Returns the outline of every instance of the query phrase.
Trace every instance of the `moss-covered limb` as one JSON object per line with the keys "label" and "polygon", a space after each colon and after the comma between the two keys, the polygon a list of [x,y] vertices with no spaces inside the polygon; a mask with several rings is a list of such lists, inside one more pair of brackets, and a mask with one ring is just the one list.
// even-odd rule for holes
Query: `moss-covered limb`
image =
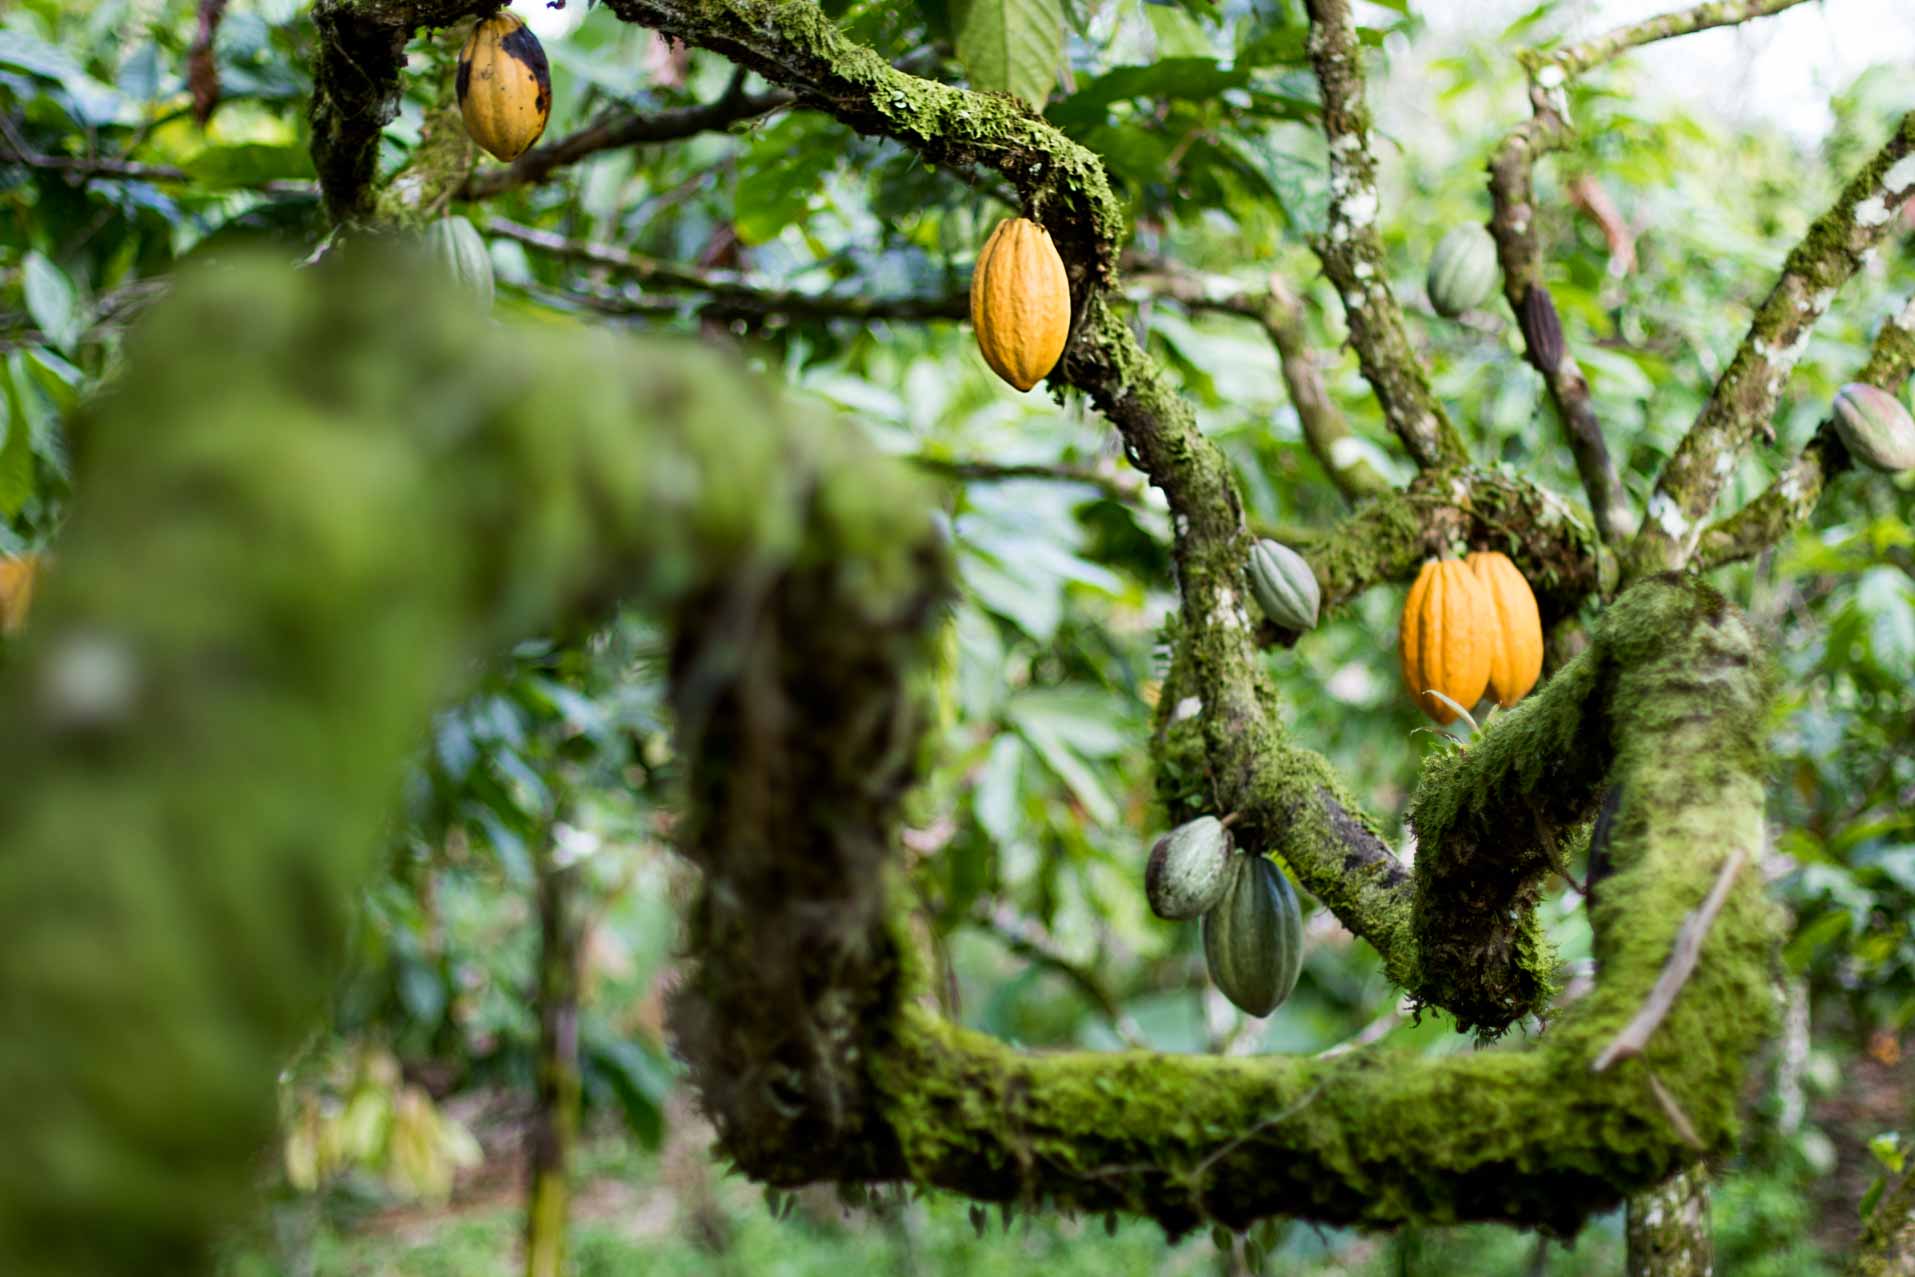
{"label": "moss-covered limb", "polygon": [[1297,413],[1306,445],[1345,498],[1354,503],[1391,490],[1391,482],[1370,463],[1338,406],[1329,397],[1317,359],[1303,328],[1301,302],[1280,277],[1272,274],[1263,290],[1246,289],[1235,280],[1209,279],[1164,263],[1153,263],[1141,273],[1134,269],[1125,277],[1126,293],[1170,299],[1189,310],[1237,315],[1258,322],[1272,342],[1292,404]]}
{"label": "moss-covered limb", "polygon": [[[963,293],[891,298],[865,296],[854,293],[811,293],[753,285],[738,273],[702,269],[639,254],[608,244],[574,239],[496,217],[485,224],[487,234],[510,239],[544,253],[607,268],[659,293],[699,293],[710,300],[693,304],[700,312],[723,316],[780,316],[797,319],[908,320],[961,320],[968,317],[968,297]],[[646,312],[678,309],[686,303],[636,299]],[[621,298],[592,295],[595,310],[617,312]]]}
{"label": "moss-covered limb", "polygon": [[1865,1218],[1862,1237],[1846,1268],[1849,1277],[1915,1277],[1915,1168],[1911,1168],[1886,1187],[1874,1207]]}
{"label": "moss-covered limb", "polygon": [[[1533,171],[1540,154],[1559,145],[1565,133],[1562,118],[1553,108],[1551,95],[1532,85],[1533,118],[1514,129],[1494,151],[1489,164],[1489,185],[1494,209],[1489,227],[1498,247],[1506,299],[1513,315],[1520,317],[1531,288],[1543,287],[1541,246],[1534,203]],[[1542,376],[1576,465],[1600,539],[1609,544],[1620,544],[1634,529],[1634,517],[1593,408],[1590,387],[1566,344],[1553,360],[1526,339],[1527,357]]]}
{"label": "moss-covered limb", "polygon": [[1560,497],[1517,476],[1498,471],[1471,469],[1424,472],[1406,488],[1368,501],[1321,538],[1299,548],[1317,576],[1326,609],[1348,601],[1376,584],[1409,579],[1425,559],[1451,549],[1488,548],[1509,553],[1535,591],[1546,622],[1573,612],[1587,598],[1613,585],[1613,562],[1605,558],[1591,529]]}
{"label": "moss-covered limb", "polygon": [[1733,25],[1792,8],[1805,0],[1709,0],[1690,8],[1623,25],[1579,43],[1530,57],[1530,63],[1538,66],[1552,63],[1571,78],[1628,50],[1649,43],[1717,27]]}
{"label": "moss-covered limb", "polygon": [[439,37],[432,52],[435,65],[432,101],[425,110],[419,142],[413,148],[403,167],[385,182],[375,198],[375,219],[382,228],[415,229],[439,217],[472,173],[478,150],[466,131],[457,95],[456,76],[457,54],[466,34],[463,23]]}
{"label": "moss-covered limb", "polygon": [[[919,484],[856,447],[853,433],[804,422],[726,360],[688,343],[638,346],[587,330],[506,330],[355,240],[308,272],[231,262],[182,284],[129,335],[125,375],[74,424],[80,497],[62,544],[62,566],[0,680],[0,753],[9,781],[0,804],[0,1013],[21,1031],[0,1035],[0,1124],[10,1143],[0,1174],[0,1269],[13,1277],[197,1271],[204,1245],[253,1199],[260,1152],[275,1129],[275,1076],[320,1012],[337,971],[349,917],[432,711],[514,641],[626,597],[660,606],[743,571],[769,581],[799,565],[833,575],[838,629],[853,634],[939,579],[919,549],[933,532]],[[818,683],[852,714],[859,686]],[[812,795],[848,823],[857,805]],[[705,666],[716,677],[729,667],[721,646]],[[843,465],[855,483],[818,479]]]}
{"label": "moss-covered limb", "polygon": [[1627,1277],[1713,1277],[1714,1250],[1710,1222],[1710,1198],[1707,1166],[1694,1164],[1660,1184],[1629,1197],[1626,1213]]}
{"label": "moss-covered limb", "polygon": [[1343,304],[1351,342],[1388,422],[1420,468],[1467,464],[1468,456],[1462,438],[1429,388],[1426,372],[1410,344],[1399,306],[1388,283],[1387,263],[1377,229],[1380,206],[1360,50],[1349,0],[1306,0],[1311,26],[1308,48],[1320,87],[1330,178],[1329,226],[1313,245]]}
{"label": "moss-covered limb", "polygon": [[749,93],[743,90],[742,72],[723,95],[706,103],[642,113],[622,109],[605,114],[592,123],[560,139],[528,150],[510,165],[491,167],[472,175],[459,190],[458,198],[469,201],[483,200],[520,187],[549,181],[563,168],[603,152],[685,139],[706,132],[725,130],[738,123],[755,119],[793,103],[795,95],[781,88]]}
{"label": "moss-covered limb", "polygon": [[[1732,515],[1710,526],[1699,538],[1694,562],[1704,570],[1749,558],[1778,543],[1812,514],[1828,482],[1853,464],[1829,418],[1763,493]],[[1915,368],[1915,296],[1884,322],[1874,341],[1869,359],[1854,378],[1900,396]]]}
{"label": "moss-covered limb", "polygon": [[500,0],[318,0],[312,11],[318,39],[311,113],[311,148],[325,206],[335,224],[367,221],[376,216],[374,183],[381,130],[398,115],[406,44],[420,27],[444,28],[466,17],[487,15],[501,7]]}
{"label": "moss-covered limb", "polygon": [[1753,438],[1771,433],[1770,418],[1777,400],[1816,323],[1839,290],[1896,218],[1896,211],[1915,189],[1915,111],[1901,118],[1892,135],[1815,223],[1789,256],[1781,277],[1757,311],[1749,330],[1704,408],[1661,473],[1641,528],[1624,557],[1625,581],[1685,564],[1693,553],[1722,485]]}
{"label": "moss-covered limb", "polygon": [[895,139],[933,163],[957,167],[986,166],[1002,172],[1016,187],[1028,213],[1048,228],[1072,276],[1074,297],[1114,279],[1118,250],[1128,233],[1127,221],[1096,156],[1064,135],[1023,104],[1009,96],[968,91],[908,74],[841,32],[819,6],[809,0],[606,0],[606,6],[624,20],[655,28],[693,45],[710,49],[796,93],[799,104],[827,112],[861,133]]}
{"label": "moss-covered limb", "polygon": [[[1602,973],[1598,986],[1525,1046],[1436,1059],[1365,1050],[1331,1059],[1022,1054],[906,1007],[872,1068],[901,1159],[914,1178],[979,1197],[1148,1213],[1176,1230],[1211,1218],[1238,1227],[1272,1213],[1373,1226],[1483,1218],[1571,1233],[1585,1218],[1691,1164],[1696,1153],[1651,1084],[1651,1074],[1706,1149],[1721,1152],[1734,1137],[1739,1074],[1772,1015],[1767,973],[1780,928],[1754,874],[1738,878],[1692,978],[1641,1056],[1598,1075],[1589,1066],[1652,989],[1685,917],[1707,894],[1729,847],[1758,845],[1764,831],[1760,737],[1767,690],[1749,625],[1706,587],[1667,577],[1644,583],[1608,610],[1598,629],[1579,729],[1597,738],[1579,749],[1614,759],[1618,800],[1596,918]],[[1476,819],[1462,774],[1434,781],[1457,794],[1438,843]],[[1470,749],[1512,755],[1525,734],[1510,715]]]}

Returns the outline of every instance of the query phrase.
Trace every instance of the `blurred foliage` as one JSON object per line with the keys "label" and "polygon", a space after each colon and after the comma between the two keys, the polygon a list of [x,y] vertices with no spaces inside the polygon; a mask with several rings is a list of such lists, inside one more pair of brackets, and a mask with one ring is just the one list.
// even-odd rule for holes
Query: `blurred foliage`
{"label": "blurred foliage", "polygon": [[[1163,502],[1149,490],[1026,480],[950,482],[942,490],[965,587],[946,634],[933,772],[910,806],[915,883],[937,932],[955,1009],[966,1021],[1030,1045],[1316,1051],[1362,1034],[1426,1052],[1469,1049],[1437,1015],[1404,1020],[1372,954],[1319,913],[1298,994],[1270,1021],[1246,1023],[1206,988],[1194,928],[1160,924],[1144,908],[1137,878],[1155,824],[1145,742],[1162,666],[1155,638],[1173,602]],[[289,1166],[299,1185],[369,1176],[394,1191],[434,1196],[465,1146],[433,1106],[467,1091],[528,1086],[536,1031],[532,864],[541,839],[580,867],[588,917],[583,1044],[587,1106],[654,1146],[674,1079],[657,1010],[687,884],[669,849],[673,768],[656,633],[625,617],[601,633],[527,645],[424,742],[327,1031],[289,1073]],[[0,23],[0,553],[57,548],[70,474],[60,415],[114,368],[121,333],[180,263],[259,239],[300,260],[326,235],[306,148],[314,28],[298,0],[231,0],[215,47],[223,99],[205,129],[193,122],[184,74],[194,6],[153,0],[15,0]],[[838,0],[827,7],[861,38],[921,73],[1031,94],[1060,128],[1099,152],[1134,220],[1136,249],[1256,289],[1275,271],[1300,291],[1332,392],[1375,465],[1405,479],[1305,240],[1324,221],[1325,174],[1299,0],[1158,4],[1136,0]],[[1703,118],[1675,104],[1623,62],[1573,86],[1576,144],[1537,175],[1547,279],[1632,496],[1641,503],[1797,236],[1915,94],[1915,81],[1884,67],[1839,87],[1825,137]],[[1824,1062],[1915,1019],[1915,487],[1854,476],[1834,484],[1812,528],[1719,583],[1770,630],[1784,675],[1774,734],[1775,889],[1799,918],[1786,958],[1810,982]],[[805,292],[917,297],[959,290],[990,223],[1011,211],[995,179],[943,172],[815,114],[793,111],[666,145],[610,151],[464,212]],[[1420,296],[1423,262],[1448,227],[1488,216],[1482,164],[1525,105],[1511,50],[1562,34],[1583,6],[1543,2],[1502,32],[1438,37],[1409,3],[1366,6],[1390,271],[1437,390],[1481,461],[1519,470],[1580,502],[1573,467],[1506,315],[1439,321]],[[840,407],[888,451],[904,457],[1123,471],[1115,436],[1077,397],[1010,396],[954,324],[852,323],[796,316],[702,327],[799,393]],[[1143,303],[1136,319],[1235,466],[1253,523],[1308,532],[1339,518],[1343,503],[1305,446],[1266,337],[1246,321]],[[1379,588],[1335,613],[1305,642],[1267,657],[1294,731],[1332,757],[1391,831],[1431,738],[1394,684],[1395,592]],[[604,115],[712,101],[734,72],[576,1],[519,7],[546,35],[555,88],[548,142]],[[1900,235],[1844,291],[1798,365],[1777,417],[1778,444],[1742,461],[1724,507],[1750,499],[1813,429],[1915,274],[1915,241]],[[1105,1271],[1164,1263],[1163,1244],[1133,1224],[970,1245],[961,1207],[947,1203],[856,1246],[908,1245],[928,1269]],[[699,328],[698,295],[668,293],[493,235],[501,307],[665,328]],[[1785,1150],[1721,1191],[1719,1240],[1728,1272],[1815,1273],[1798,1187],[1828,1163]],[[1357,1245],[1352,1271],[1520,1271],[1531,1239],[1475,1229]],[[376,1271],[486,1273],[510,1228],[481,1221],[436,1258],[396,1257]],[[1624,272],[1569,190],[1584,175],[1601,182],[1633,237],[1636,268]],[[1549,1273],[1608,1271],[1619,1243],[1609,1224],[1549,1259]],[[1587,958],[1587,924],[1572,895],[1547,906],[1564,957]],[[397,169],[418,140],[423,83],[386,134],[383,168]],[[579,1271],[620,1271],[623,1238],[584,1227]],[[1035,57],[992,58],[992,30],[1054,25]],[[374,1271],[349,1240],[324,1234],[311,1272]],[[763,1221],[737,1229],[739,1254],[786,1255],[792,1235]],[[842,1267],[838,1241],[805,1241],[791,1271]],[[417,1125],[434,1156],[400,1167],[400,1114]],[[1282,1251],[1308,1272],[1329,1243],[1293,1229]],[[1084,991],[1088,977],[1120,1012],[1115,1022]]]}

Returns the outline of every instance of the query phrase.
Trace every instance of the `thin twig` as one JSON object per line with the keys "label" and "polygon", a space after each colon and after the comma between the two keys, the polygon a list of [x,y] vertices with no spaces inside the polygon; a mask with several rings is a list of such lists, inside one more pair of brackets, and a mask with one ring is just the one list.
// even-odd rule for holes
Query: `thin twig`
{"label": "thin twig", "polygon": [[795,95],[783,89],[751,94],[742,92],[740,74],[725,94],[709,103],[642,113],[620,109],[563,138],[528,151],[508,166],[493,167],[471,174],[458,194],[462,200],[482,200],[522,186],[550,181],[559,169],[605,151],[685,139],[704,132],[724,130],[744,121],[756,119],[793,103]]}
{"label": "thin twig", "polygon": [[[919,297],[869,298],[856,295],[810,293],[754,285],[736,273],[707,270],[644,256],[607,244],[574,239],[495,217],[486,223],[485,231],[552,255],[604,267],[637,280],[641,285],[657,291],[702,293],[710,299],[691,308],[718,316],[781,315],[822,319],[958,320],[968,315],[968,299],[961,293]],[[573,299],[602,313],[667,314],[681,308],[681,303],[658,298],[573,293]]]}
{"label": "thin twig", "polygon": [[1562,68],[1565,75],[1575,76],[1622,53],[1645,44],[1713,28],[1732,25],[1781,12],[1806,0],[1710,0],[1692,7],[1627,24],[1539,57]]}
{"label": "thin twig", "polygon": [[960,460],[916,454],[905,458],[913,466],[942,476],[969,481],[994,481],[1038,480],[1081,484],[1095,488],[1111,499],[1128,504],[1142,503],[1145,484],[1134,472],[1112,472],[1093,467],[1067,464],[1017,463],[997,463],[974,460]]}
{"label": "thin twig", "polygon": [[1722,908],[1735,878],[1749,859],[1747,849],[1737,848],[1724,860],[1712,888],[1700,906],[1689,914],[1680,928],[1665,967],[1638,1013],[1591,1065],[1594,1072],[1603,1072],[1619,1060],[1639,1055],[1649,1039],[1671,1008],[1697,963],[1708,928]]}
{"label": "thin twig", "polygon": [[1692,1123],[1673,1095],[1652,1069],[1646,1073],[1648,1083],[1653,1095],[1669,1120],[1672,1127],[1683,1141],[1699,1151],[1707,1148]]}

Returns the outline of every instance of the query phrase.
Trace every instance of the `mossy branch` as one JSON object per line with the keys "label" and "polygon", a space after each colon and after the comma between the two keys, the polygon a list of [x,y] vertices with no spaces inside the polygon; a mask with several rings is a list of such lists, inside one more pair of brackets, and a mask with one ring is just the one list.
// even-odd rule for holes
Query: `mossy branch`
{"label": "mossy branch", "polygon": [[[1820,428],[1763,493],[1734,514],[1710,526],[1698,540],[1696,563],[1706,569],[1747,559],[1780,542],[1812,514],[1828,482],[1853,464],[1835,431],[1832,419],[1825,419]],[[1885,320],[1872,345],[1870,357],[1854,378],[1900,396],[1915,368],[1915,296]]]}
{"label": "mossy branch", "polygon": [[[275,1077],[322,1008],[343,954],[349,920],[431,713],[516,641],[627,599],[694,624],[730,625],[679,678],[680,723],[696,723],[697,692],[736,676],[766,598],[797,572],[847,667],[819,661],[808,671],[829,712],[800,704],[793,715],[824,730],[888,710],[945,571],[922,482],[868,454],[852,433],[784,406],[738,366],[690,343],[633,344],[570,326],[507,330],[363,241],[350,241],[310,271],[232,262],[182,282],[128,337],[125,374],[73,424],[81,482],[61,561],[0,681],[1,748],[9,781],[0,805],[0,1003],[15,1031],[0,1036],[0,1122],[11,1142],[0,1176],[0,1269],[13,1277],[198,1271],[205,1246],[255,1194],[260,1157],[276,1126]],[[849,836],[882,766],[873,751],[852,792],[818,795],[839,837]],[[779,843],[789,876],[818,850]],[[885,847],[889,826],[861,835]]]}
{"label": "mossy branch", "polygon": [[1390,426],[1420,468],[1438,468],[1468,463],[1464,441],[1429,388],[1426,372],[1410,344],[1400,308],[1389,285],[1387,264],[1377,227],[1381,211],[1359,45],[1349,0],[1306,0],[1311,26],[1308,47],[1320,88],[1324,132],[1327,140],[1330,193],[1329,225],[1313,246],[1343,302],[1351,341]]}
{"label": "mossy branch", "polygon": [[1835,296],[1896,219],[1896,212],[1915,189],[1915,111],[1903,116],[1889,139],[1850,181],[1831,207],[1818,217],[1789,256],[1782,275],[1756,313],[1749,330],[1704,407],[1660,475],[1641,528],[1625,555],[1625,581],[1685,564],[1694,551],[1724,482],[1753,438],[1772,437],[1770,418],[1789,374],[1805,348],[1813,328]]}

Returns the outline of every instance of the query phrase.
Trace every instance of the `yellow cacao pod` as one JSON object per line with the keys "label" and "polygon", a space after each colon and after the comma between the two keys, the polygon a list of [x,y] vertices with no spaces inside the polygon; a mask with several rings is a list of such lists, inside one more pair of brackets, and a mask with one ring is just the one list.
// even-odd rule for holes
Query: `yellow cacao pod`
{"label": "yellow cacao pod", "polygon": [[1539,677],[1543,658],[1543,638],[1538,607],[1534,595],[1522,573],[1506,555],[1493,551],[1476,551],[1466,559],[1489,604],[1488,621],[1492,634],[1492,653],[1487,690],[1503,708],[1511,707],[1532,689]]}
{"label": "yellow cacao pod", "polygon": [[1069,287],[1064,265],[1046,229],[1024,217],[1001,220],[984,245],[974,271],[970,295],[971,317],[983,358],[998,375],[1020,391],[1028,391],[1055,366],[1068,338],[1071,315]]}
{"label": "yellow cacao pod", "polygon": [[515,14],[503,11],[478,23],[462,49],[457,66],[457,92],[467,133],[485,150],[503,162],[515,159],[540,138],[550,114],[551,92],[548,62],[536,37]]}
{"label": "yellow cacao pod", "polygon": [[1460,558],[1427,561],[1408,592],[1402,617],[1400,635],[1402,672],[1407,686],[1420,709],[1441,725],[1455,721],[1458,712],[1430,692],[1439,693],[1467,709],[1480,700],[1488,684],[1494,634],[1487,620],[1491,612],[1483,590],[1469,566]]}
{"label": "yellow cacao pod", "polygon": [[36,554],[29,553],[16,557],[0,557],[0,629],[7,633],[16,633],[23,627],[31,604],[39,568],[39,559]]}

